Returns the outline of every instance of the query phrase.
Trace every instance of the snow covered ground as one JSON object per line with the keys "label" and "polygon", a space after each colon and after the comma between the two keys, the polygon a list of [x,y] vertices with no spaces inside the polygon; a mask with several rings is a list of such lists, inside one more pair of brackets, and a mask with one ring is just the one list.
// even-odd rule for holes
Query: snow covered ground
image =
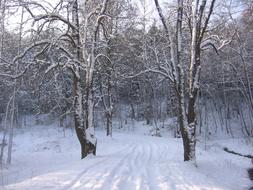
{"label": "snow covered ground", "polygon": [[247,175],[247,170],[251,165],[250,160],[224,152],[221,148],[224,146],[242,153],[252,153],[252,144],[246,144],[244,139],[228,139],[208,141],[205,147],[202,143],[198,142],[197,161],[197,168],[189,163],[183,162],[183,156],[182,139],[178,139],[166,137],[153,137],[145,135],[141,132],[114,132],[113,137],[106,137],[104,131],[97,131],[98,143],[97,156],[90,156],[84,160],[80,160],[79,146],[74,131],[66,130],[65,137],[62,129],[50,126],[35,126],[35,127],[18,130],[14,140],[13,164],[7,168],[0,169],[0,190],[93,190],[97,189],[110,190],[177,190],[247,190],[252,184]]}

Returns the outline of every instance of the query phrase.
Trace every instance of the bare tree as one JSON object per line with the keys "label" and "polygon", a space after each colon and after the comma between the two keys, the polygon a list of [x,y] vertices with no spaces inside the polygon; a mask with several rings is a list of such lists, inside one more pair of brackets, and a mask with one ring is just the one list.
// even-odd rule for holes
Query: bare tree
{"label": "bare tree", "polygon": [[[208,5],[206,0],[199,1],[195,0],[188,2],[190,7],[191,12],[189,20],[191,41],[190,48],[190,58],[188,80],[186,82],[186,64],[183,58],[183,49],[187,48],[183,42],[183,30],[184,0],[178,0],[177,11],[177,17],[175,26],[166,23],[166,19],[159,4],[158,0],[154,0],[159,16],[164,28],[167,37],[170,44],[170,62],[168,66],[159,70],[161,74],[170,79],[174,86],[177,95],[179,111],[179,121],[181,133],[183,138],[184,152],[184,161],[195,161],[196,131],[197,122],[196,113],[196,102],[199,90],[200,74],[201,67],[200,63],[201,57],[201,43],[206,32],[209,21],[213,11],[215,0],[211,0]],[[185,87],[188,83],[188,94],[185,93]]]}
{"label": "bare tree", "polygon": [[[107,0],[101,1],[85,1],[79,5],[77,0],[75,0],[64,6],[62,1],[59,2],[54,9],[53,13],[49,13],[43,5],[38,3],[34,4],[34,5],[42,7],[44,14],[35,15],[30,7],[33,3],[29,3],[23,2],[23,5],[30,14],[34,20],[34,22],[42,22],[39,26],[39,31],[43,31],[45,27],[54,22],[62,23],[65,27],[62,34],[54,41],[48,40],[40,41],[36,43],[39,46],[44,45],[41,47],[43,52],[49,52],[54,50],[53,47],[61,51],[62,56],[60,61],[61,65],[55,63],[51,63],[46,72],[47,73],[59,66],[69,68],[73,75],[73,94],[75,98],[74,109],[75,127],[78,139],[81,145],[81,159],[91,153],[96,154],[96,145],[97,141],[95,137],[94,128],[94,120],[93,116],[94,112],[94,94],[93,83],[97,54],[97,50],[96,50],[101,21],[107,18],[106,13]],[[63,11],[62,7],[67,7],[67,16],[61,15]],[[68,46],[72,46],[74,51],[72,53],[70,49],[66,48],[66,41]],[[71,9],[71,14],[69,14],[69,9]],[[36,47],[33,44],[31,48]]]}

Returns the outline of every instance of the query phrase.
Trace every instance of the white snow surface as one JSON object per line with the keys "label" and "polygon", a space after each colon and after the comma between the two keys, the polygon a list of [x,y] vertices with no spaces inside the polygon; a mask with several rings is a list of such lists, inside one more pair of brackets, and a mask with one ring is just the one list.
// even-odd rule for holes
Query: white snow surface
{"label": "white snow surface", "polygon": [[224,152],[221,148],[226,145],[229,148],[247,153],[252,153],[252,144],[246,144],[243,139],[234,139],[216,140],[208,141],[205,147],[198,141],[197,154],[197,168],[191,163],[183,162],[183,154],[182,139],[177,139],[169,137],[153,137],[145,135],[140,131],[136,132],[114,132],[112,137],[105,137],[105,131],[96,131],[96,135],[98,139],[97,155],[80,160],[80,147],[74,131],[66,130],[64,138],[62,129],[50,126],[34,126],[34,127],[23,129],[19,129],[16,133],[14,140],[14,148],[12,165],[3,167],[0,171],[0,189],[3,190],[111,190],[242,190],[246,190],[253,186],[247,175],[247,168],[252,166],[249,159],[244,158]]}

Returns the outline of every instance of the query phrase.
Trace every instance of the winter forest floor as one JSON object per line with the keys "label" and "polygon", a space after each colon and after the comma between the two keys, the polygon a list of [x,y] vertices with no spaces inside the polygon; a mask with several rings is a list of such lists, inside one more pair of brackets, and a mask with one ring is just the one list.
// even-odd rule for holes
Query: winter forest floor
{"label": "winter forest floor", "polygon": [[145,135],[145,130],[127,131],[122,131],[114,132],[112,137],[105,137],[105,131],[100,130],[96,132],[98,140],[97,156],[90,156],[86,159],[80,160],[79,146],[74,131],[69,129],[64,132],[61,128],[49,126],[34,126],[34,127],[16,130],[16,134],[14,140],[14,147],[12,165],[3,167],[0,171],[0,190],[93,190],[97,189],[110,190],[210,190],[248,190],[252,185],[247,173],[247,169],[251,167],[251,163],[249,159],[244,158],[224,152],[222,149],[225,146],[236,151],[246,154],[252,152],[252,142],[246,143],[244,139],[240,138],[226,138],[209,140],[204,147],[202,140],[198,141],[197,154],[197,167],[190,163],[183,162],[183,156],[182,139],[177,139],[170,137],[154,137]]}

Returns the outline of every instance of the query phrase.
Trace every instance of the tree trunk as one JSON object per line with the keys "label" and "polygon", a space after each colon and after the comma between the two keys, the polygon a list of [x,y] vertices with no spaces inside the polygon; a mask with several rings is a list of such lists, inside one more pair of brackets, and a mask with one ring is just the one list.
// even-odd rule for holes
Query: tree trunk
{"label": "tree trunk", "polygon": [[[81,146],[81,159],[85,158],[87,155],[91,153],[95,155],[96,151],[96,146],[95,148],[96,142],[94,146],[90,140],[91,136],[90,133],[87,132],[87,127],[86,127],[89,121],[87,121],[87,116],[85,120],[83,119],[85,118],[84,113],[83,98],[82,91],[80,86],[80,82],[75,76],[75,81],[74,79],[76,89],[75,90],[76,94],[75,105],[75,115],[74,113],[75,127],[76,133]],[[87,110],[88,109],[84,110],[87,111]]]}
{"label": "tree trunk", "polygon": [[[87,76],[90,80],[90,71],[88,67],[86,74],[85,81],[85,87],[86,101],[85,106],[83,105],[84,99],[81,83],[84,80],[81,80],[80,75],[80,68],[76,68],[78,73],[73,72],[74,78],[73,87],[74,85],[73,93],[75,97],[75,111],[74,115],[75,127],[76,133],[81,146],[81,159],[85,158],[89,153],[93,153],[95,156],[96,150],[96,139],[93,144],[90,140],[94,138],[94,132],[92,137],[89,126],[93,126],[93,104],[92,95],[90,92],[91,85],[91,81],[87,80]],[[76,47],[75,46],[77,59],[81,61],[81,62],[86,59],[81,59],[82,56],[87,55],[84,48],[85,48],[84,44],[81,44],[80,35],[79,31],[73,29],[73,37],[75,41]],[[78,12],[78,4],[77,0],[73,1],[72,14],[72,20],[75,26],[80,29],[79,23]],[[80,47],[82,47],[83,54],[80,48]],[[78,75],[79,77],[77,77],[77,73]]]}
{"label": "tree trunk", "polygon": [[107,115],[106,118],[107,119],[106,124],[107,134],[105,135],[110,136],[112,136],[112,115],[110,111],[109,112],[105,114]]}
{"label": "tree trunk", "polygon": [[82,159],[87,156],[87,154],[85,150],[86,148],[85,149],[86,144],[85,139],[84,120],[83,110],[82,99],[82,95],[80,87],[80,83],[79,79],[75,76],[74,77],[74,86],[75,104],[75,111],[74,115],[75,129],[77,136],[78,139],[80,143],[81,147],[81,159]]}
{"label": "tree trunk", "polygon": [[[182,137],[184,150],[184,161],[196,160],[195,159],[195,144],[191,137],[190,132],[192,131],[188,131],[189,128],[188,123],[186,117],[185,102],[184,97],[182,92],[177,94],[178,102],[178,113],[179,111],[178,118],[179,124]],[[179,92],[181,91],[179,87]]]}
{"label": "tree trunk", "polygon": [[176,31],[175,40],[173,37],[174,35],[171,31],[170,25],[166,25],[166,20],[163,14],[159,4],[158,0],[154,0],[158,14],[163,25],[169,42],[170,42],[170,59],[171,74],[168,78],[173,82],[175,90],[177,94],[179,108],[179,112],[178,117],[180,128],[182,134],[184,150],[184,161],[196,161],[195,156],[195,147],[196,143],[195,134],[197,124],[196,111],[196,101],[199,89],[200,69],[201,71],[200,62],[200,56],[201,50],[200,45],[206,30],[211,15],[213,11],[215,0],[211,0],[209,10],[207,10],[207,17],[204,16],[205,12],[206,0],[202,0],[200,5],[200,0],[193,0],[190,5],[192,12],[190,20],[191,27],[190,29],[191,35],[190,54],[191,56],[189,68],[188,82],[189,86],[188,103],[188,112],[186,112],[185,95],[184,84],[185,86],[185,76],[186,70],[184,69],[183,58],[183,51],[182,47],[183,43],[182,31],[183,13],[183,7],[184,3],[183,0],[178,0],[177,15],[176,27]]}
{"label": "tree trunk", "polygon": [[107,75],[108,73],[107,80],[108,86],[107,88],[108,104],[106,108],[107,110],[106,109],[107,125],[107,136],[112,136],[112,118],[113,114],[112,105],[112,96],[111,87],[112,89],[111,73],[110,68],[108,68],[108,70]]}

